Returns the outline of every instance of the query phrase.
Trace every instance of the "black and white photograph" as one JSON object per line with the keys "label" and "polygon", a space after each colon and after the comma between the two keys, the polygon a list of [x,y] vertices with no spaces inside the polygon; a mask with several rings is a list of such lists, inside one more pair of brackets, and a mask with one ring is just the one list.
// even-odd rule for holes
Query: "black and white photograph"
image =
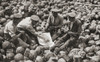
{"label": "black and white photograph", "polygon": [[0,0],[0,62],[100,62],[100,0]]}

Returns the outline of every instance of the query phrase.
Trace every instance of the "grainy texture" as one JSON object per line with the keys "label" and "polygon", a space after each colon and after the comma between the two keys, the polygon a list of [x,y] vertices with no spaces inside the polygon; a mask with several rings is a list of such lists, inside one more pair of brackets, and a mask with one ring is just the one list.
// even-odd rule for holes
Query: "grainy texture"
{"label": "grainy texture", "polygon": [[100,0],[0,0],[0,62],[100,62]]}

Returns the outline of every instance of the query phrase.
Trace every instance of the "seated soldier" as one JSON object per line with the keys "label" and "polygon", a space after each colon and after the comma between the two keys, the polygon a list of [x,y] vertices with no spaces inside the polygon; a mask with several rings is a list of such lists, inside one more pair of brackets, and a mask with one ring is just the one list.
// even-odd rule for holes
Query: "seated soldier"
{"label": "seated soldier", "polygon": [[[67,48],[69,46],[74,46],[71,44],[75,44],[81,32],[81,24],[80,20],[76,20],[75,18],[76,14],[73,12],[69,13],[68,12],[69,21],[70,21],[69,25],[69,29],[68,33],[67,33],[60,38],[56,43],[55,46],[54,45],[52,49],[51,47],[51,51],[54,50],[55,47],[58,46],[63,42],[65,42],[62,46],[57,49],[56,49],[58,53],[61,49]],[[67,40],[67,41],[66,42],[66,40]]]}
{"label": "seated soldier", "polygon": [[63,18],[59,13],[60,11],[60,9],[52,9],[51,11],[53,12],[50,12],[47,22],[46,27],[46,31],[49,31],[51,34],[53,40],[55,40],[55,39],[58,35],[58,29],[62,27],[64,19]]}
{"label": "seated soldier", "polygon": [[[5,40],[11,41],[15,46],[18,46],[19,45],[19,42],[21,40],[20,37],[25,32],[17,33],[17,24],[21,21],[22,15],[21,14],[14,14],[13,20],[10,21],[6,25],[4,29],[4,37],[5,37]],[[19,40],[20,39],[20,40]]]}

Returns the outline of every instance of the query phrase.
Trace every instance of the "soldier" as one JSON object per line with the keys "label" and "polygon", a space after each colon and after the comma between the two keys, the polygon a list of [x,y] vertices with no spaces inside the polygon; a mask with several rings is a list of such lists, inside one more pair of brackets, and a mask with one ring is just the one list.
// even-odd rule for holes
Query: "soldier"
{"label": "soldier", "polygon": [[[54,40],[56,38],[55,33],[56,35],[58,30],[58,29],[62,27],[64,19],[63,18],[59,13],[60,11],[60,9],[54,9],[50,10],[52,11],[49,15],[47,22],[46,29],[47,27],[47,32],[48,30],[51,34],[52,37],[53,35],[52,39]],[[57,36],[58,36],[59,35],[57,35]],[[55,37],[55,38],[54,39],[54,37]]]}
{"label": "soldier", "polygon": [[14,14],[14,16],[13,20],[8,22],[5,27],[4,30],[4,34],[5,40],[11,41],[11,42],[15,44],[16,47],[19,43],[19,39],[18,41],[19,37],[25,32],[22,32],[18,34],[17,33],[17,24],[21,21],[22,15],[20,14]]}
{"label": "soldier", "polygon": [[[81,24],[80,20],[76,20],[75,18],[76,14],[73,12],[72,12],[68,14],[69,20],[70,21],[69,26],[69,32],[67,33],[58,40],[53,48],[51,48],[51,52],[53,49],[54,48],[59,45],[63,42],[65,41],[65,43],[59,48],[55,50],[58,52],[63,49],[69,47],[67,46],[72,46],[72,44],[75,44],[81,32]],[[67,41],[66,42],[66,40],[67,40]]]}
{"label": "soldier", "polygon": [[[41,22],[39,17],[36,15],[32,15],[31,17],[27,17],[20,22],[19,23],[17,26],[19,31],[19,32],[24,31],[25,31],[25,35],[26,33],[28,37],[29,35],[30,39],[31,37],[30,42],[32,39],[37,41],[37,36],[38,37],[39,37],[45,40],[46,41],[48,40],[39,35],[39,32],[36,31],[36,28],[39,24]],[[38,43],[39,42],[37,42],[37,43]]]}

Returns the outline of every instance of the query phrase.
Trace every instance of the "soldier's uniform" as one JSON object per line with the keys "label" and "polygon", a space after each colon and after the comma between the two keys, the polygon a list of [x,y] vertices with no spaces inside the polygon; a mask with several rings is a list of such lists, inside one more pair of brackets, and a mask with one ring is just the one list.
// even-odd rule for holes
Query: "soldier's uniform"
{"label": "soldier's uniform", "polygon": [[[73,22],[68,25],[70,25],[69,28],[70,29],[69,32],[64,35],[58,40],[53,48],[55,48],[57,45],[58,47],[61,46],[58,51],[65,48],[69,46],[75,45],[76,42],[80,34],[81,30],[81,23],[78,19],[77,21],[75,18]],[[74,17],[75,17],[74,13],[70,13],[69,16],[73,18]],[[62,43],[65,42],[62,46],[60,44]],[[51,50],[53,50],[52,47]],[[66,40],[67,40],[67,41],[66,42]]]}
{"label": "soldier's uniform", "polygon": [[[47,23],[48,23],[47,31],[50,31],[52,37],[56,32],[57,34],[57,32],[59,28],[56,28],[62,25],[64,20],[62,16],[59,14],[57,14],[56,18],[55,16],[54,18],[53,13],[49,13],[51,14],[49,15]],[[51,10],[56,13],[60,12],[58,11],[60,10],[55,9]]]}

